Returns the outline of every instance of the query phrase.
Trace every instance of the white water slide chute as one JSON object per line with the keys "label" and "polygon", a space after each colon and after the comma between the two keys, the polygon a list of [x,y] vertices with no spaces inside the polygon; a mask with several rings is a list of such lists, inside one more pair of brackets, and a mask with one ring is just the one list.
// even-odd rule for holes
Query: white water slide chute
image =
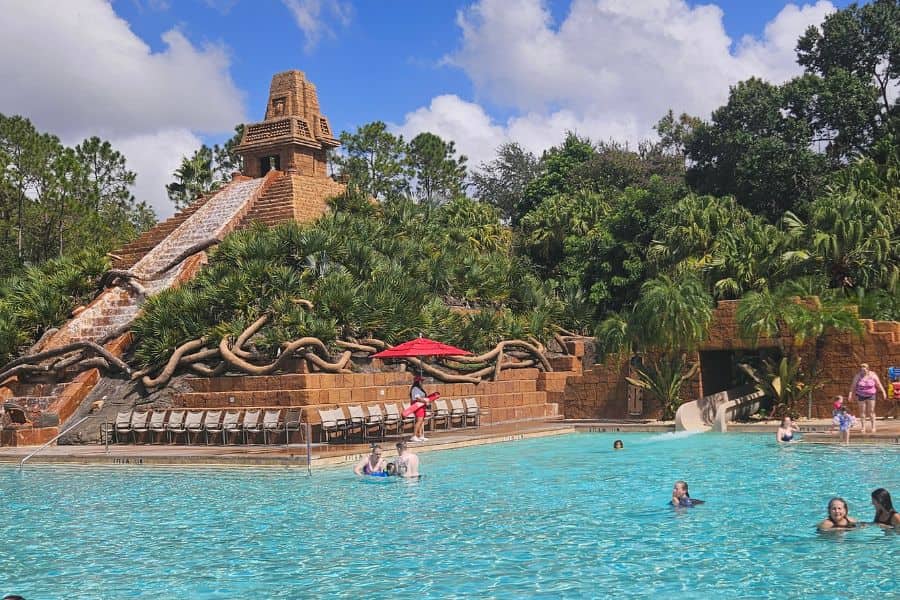
{"label": "white water slide chute", "polygon": [[728,422],[736,419],[745,418],[758,411],[760,407],[760,400],[765,396],[764,392],[751,385],[746,385],[706,396],[697,400],[682,404],[678,409],[675,416],[675,425],[676,431],[707,431],[726,432]]}

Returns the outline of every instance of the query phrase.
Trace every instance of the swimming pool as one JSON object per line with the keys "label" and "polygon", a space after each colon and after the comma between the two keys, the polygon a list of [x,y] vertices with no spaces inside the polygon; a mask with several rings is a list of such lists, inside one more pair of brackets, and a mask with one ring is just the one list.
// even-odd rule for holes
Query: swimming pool
{"label": "swimming pool", "polygon": [[[29,598],[295,598],[335,596],[440,598],[453,597],[589,597],[676,594],[689,597],[746,597],[750,596],[865,597],[897,593],[900,535],[873,527],[843,533],[819,534],[814,531],[830,496],[840,494],[849,501],[851,516],[871,521],[870,491],[884,486],[900,501],[900,447],[776,445],[769,435],[577,434],[421,455],[423,481],[364,484],[346,470],[317,472],[309,479],[301,469],[249,469],[29,466],[21,475],[13,468],[0,468],[0,499],[5,512],[0,524],[0,595],[15,591]],[[692,495],[708,504],[679,513],[666,506],[674,479],[688,479]],[[616,436],[625,440],[624,451],[610,450]]]}

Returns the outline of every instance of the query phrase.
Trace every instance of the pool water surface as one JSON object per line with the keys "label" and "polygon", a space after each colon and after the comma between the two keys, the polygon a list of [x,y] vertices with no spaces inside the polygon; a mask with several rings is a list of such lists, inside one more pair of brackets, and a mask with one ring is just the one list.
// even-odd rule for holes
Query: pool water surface
{"label": "pool water surface", "polygon": [[[314,472],[311,479],[300,469],[27,466],[23,472],[0,467],[0,496],[5,516],[0,522],[0,595],[15,592],[29,598],[277,598],[338,597],[481,598],[642,596],[676,594],[682,597],[888,597],[899,593],[900,534],[873,527],[838,533],[816,533],[815,524],[825,517],[828,498],[839,494],[849,502],[851,516],[871,522],[870,491],[885,486],[900,505],[900,447],[776,444],[771,435],[575,434],[420,455],[423,480],[365,484],[346,469]],[[675,479],[688,480],[692,496],[707,501],[697,508],[677,511],[667,506]],[[625,450],[611,450],[615,438],[624,439]]]}

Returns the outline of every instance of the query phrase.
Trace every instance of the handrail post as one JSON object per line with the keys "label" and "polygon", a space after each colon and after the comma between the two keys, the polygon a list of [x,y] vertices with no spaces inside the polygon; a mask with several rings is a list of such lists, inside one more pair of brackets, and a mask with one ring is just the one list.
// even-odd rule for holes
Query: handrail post
{"label": "handrail post", "polygon": [[93,415],[88,415],[78,420],[78,421],[55,436],[50,440],[23,458],[19,465],[20,472],[26,461],[47,447],[58,439],[63,435],[67,433],[92,416]]}
{"label": "handrail post", "polygon": [[306,444],[307,464],[308,476],[311,476],[311,426],[307,419],[305,426]]}

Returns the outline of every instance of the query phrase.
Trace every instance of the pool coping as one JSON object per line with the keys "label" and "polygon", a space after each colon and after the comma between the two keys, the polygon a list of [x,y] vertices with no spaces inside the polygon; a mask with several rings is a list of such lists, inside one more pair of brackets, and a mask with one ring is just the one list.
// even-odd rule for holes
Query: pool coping
{"label": "pool coping", "polygon": [[[175,466],[256,467],[278,467],[307,468],[305,446],[254,446],[250,447],[166,446],[140,445],[110,446],[109,451],[98,445],[54,446],[30,458],[27,464]],[[439,435],[422,444],[410,444],[410,449],[418,454],[577,433],[663,433],[676,431],[673,422],[627,422],[607,420],[556,420],[517,424],[515,428],[498,431],[475,430],[448,436]],[[357,444],[344,447],[330,447],[324,455],[315,448],[308,469],[313,470],[345,467],[360,460],[366,455],[366,445]],[[813,420],[799,423],[802,439],[799,443],[828,445],[841,443],[836,433],[831,431],[831,420]],[[894,421],[876,434],[851,433],[850,445],[900,446],[900,431],[893,431],[900,422]],[[779,426],[772,422],[729,424],[729,433],[773,435]],[[35,447],[0,449],[0,464],[19,464]],[[392,442],[383,441],[385,457],[396,456]]]}
{"label": "pool coping", "polygon": [[[201,454],[189,452],[198,447],[182,446],[111,446],[108,454],[103,446],[92,445],[88,446],[55,447],[56,453],[34,455],[26,464],[167,466],[264,467],[282,467],[307,468],[305,446],[245,449],[237,453],[235,448],[216,448],[220,454]],[[571,426],[561,425],[557,422],[524,430],[476,436],[465,439],[447,439],[435,438],[424,444],[409,444],[410,450],[418,454],[547,437],[573,434],[577,431]],[[352,447],[346,452],[329,456],[316,456],[314,451],[309,466],[310,470],[345,467],[362,459],[368,453]],[[23,451],[0,453],[0,465],[18,464],[29,453]],[[385,444],[385,457],[396,456],[397,452]]]}

